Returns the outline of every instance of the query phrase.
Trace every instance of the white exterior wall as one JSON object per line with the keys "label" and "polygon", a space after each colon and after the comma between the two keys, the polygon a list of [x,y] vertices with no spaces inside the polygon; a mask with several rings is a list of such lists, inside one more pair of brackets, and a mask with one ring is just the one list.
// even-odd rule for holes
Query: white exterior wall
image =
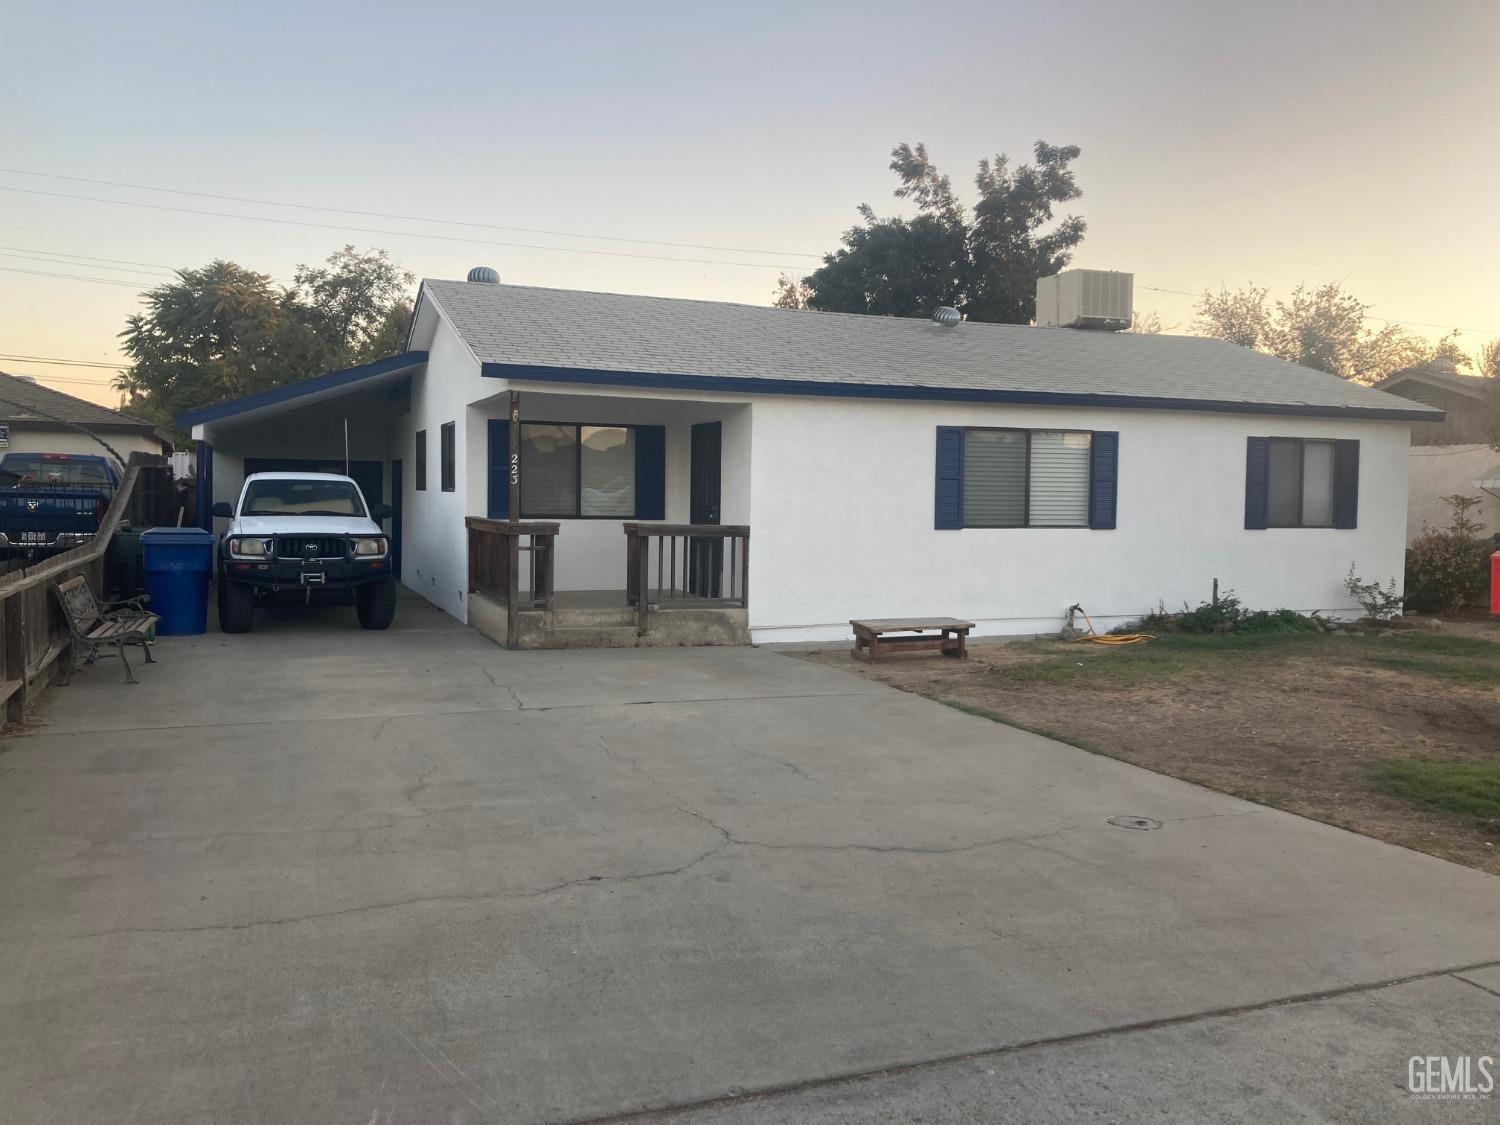
{"label": "white exterior wall", "polygon": [[[389,457],[403,460],[402,583],[462,621],[467,621],[467,536],[465,516],[484,514],[483,499],[476,508],[470,499],[476,486],[482,498],[485,473],[483,433],[477,443],[468,439],[473,419],[467,404],[493,392],[494,380],[481,378],[479,363],[446,322],[440,321],[430,345],[427,365],[412,376],[410,411],[394,423]],[[441,491],[441,425],[455,422],[455,491]],[[415,433],[426,430],[426,491],[416,492]]]}
{"label": "white exterior wall", "polygon": [[[1402,582],[1406,517],[1408,424],[1176,412],[869,401],[781,396],[754,399],[749,616],[755,641],[837,640],[849,636],[849,618],[943,615],[973,620],[978,634],[1023,634],[1057,630],[1069,605],[1078,602],[1103,628],[1141,615],[1163,602],[1172,610],[1208,599],[1215,577],[1252,608],[1346,611],[1354,607],[1341,586],[1351,561],[1364,579]],[[934,529],[935,439],[937,426],[990,426],[1119,431],[1118,529]],[[1244,529],[1246,438],[1253,435],[1360,439],[1361,445],[1358,529]]]}

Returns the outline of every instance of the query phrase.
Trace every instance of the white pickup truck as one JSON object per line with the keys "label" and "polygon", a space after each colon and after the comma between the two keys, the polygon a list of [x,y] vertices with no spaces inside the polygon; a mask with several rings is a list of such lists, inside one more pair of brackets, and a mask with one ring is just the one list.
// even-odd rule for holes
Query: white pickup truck
{"label": "white pickup truck", "polygon": [[218,550],[218,608],[221,630],[234,634],[250,631],[256,599],[285,590],[315,590],[352,589],[359,622],[365,629],[385,629],[393,622],[396,600],[390,545],[378,522],[391,514],[384,504],[369,508],[356,482],[347,476],[316,473],[275,472],[253,474],[246,479],[237,506],[217,502],[212,513],[231,521]]}

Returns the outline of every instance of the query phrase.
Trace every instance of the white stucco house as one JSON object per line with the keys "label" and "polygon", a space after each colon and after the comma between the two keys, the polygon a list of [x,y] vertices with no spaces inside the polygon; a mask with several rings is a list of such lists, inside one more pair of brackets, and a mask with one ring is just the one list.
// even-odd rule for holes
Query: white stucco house
{"label": "white stucco house", "polygon": [[1075,601],[1104,625],[1207,598],[1215,578],[1253,607],[1346,612],[1354,608],[1341,587],[1351,563],[1368,580],[1402,579],[1409,427],[1442,411],[1211,339],[873,317],[466,281],[423,281],[406,354],[185,414],[212,486],[203,500],[233,500],[245,473],[260,468],[342,466],[346,453],[373,502],[391,502],[401,581],[460,620],[473,620],[498,565],[469,519],[509,519],[510,392],[518,392],[520,520],[557,526],[535,558],[552,569],[557,605],[626,606],[628,523],[694,525],[710,537],[672,557],[665,533],[643,563],[649,603],[670,603],[679,581],[703,603],[739,599],[755,642],[847,638],[849,618],[948,615],[975,621],[979,635],[1054,631]]}

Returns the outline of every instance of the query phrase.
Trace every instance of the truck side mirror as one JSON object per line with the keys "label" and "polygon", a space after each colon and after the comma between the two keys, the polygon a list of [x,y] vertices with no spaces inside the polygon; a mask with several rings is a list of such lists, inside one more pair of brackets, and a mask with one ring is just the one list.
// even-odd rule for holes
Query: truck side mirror
{"label": "truck side mirror", "polygon": [[393,514],[392,509],[390,505],[381,503],[372,506],[371,510],[373,518],[377,523],[391,518]]}
{"label": "truck side mirror", "polygon": [[211,513],[213,517],[232,518],[233,514],[232,506],[227,502],[221,501],[215,502],[212,506]]}

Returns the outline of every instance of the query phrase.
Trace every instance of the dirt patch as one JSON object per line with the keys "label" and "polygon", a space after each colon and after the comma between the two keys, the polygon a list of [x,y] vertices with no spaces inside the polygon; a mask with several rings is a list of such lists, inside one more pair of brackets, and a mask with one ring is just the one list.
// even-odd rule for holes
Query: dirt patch
{"label": "dirt patch", "polygon": [[1380,763],[1398,759],[1495,762],[1500,759],[1500,625],[1476,617],[1444,627],[1386,633],[1242,637],[1166,637],[1149,645],[1113,648],[1048,640],[974,645],[966,662],[921,655],[889,658],[876,665],[850,659],[846,649],[802,654],[806,658],[1163,773],[1500,875],[1500,824],[1419,805],[1379,792],[1376,787]]}

